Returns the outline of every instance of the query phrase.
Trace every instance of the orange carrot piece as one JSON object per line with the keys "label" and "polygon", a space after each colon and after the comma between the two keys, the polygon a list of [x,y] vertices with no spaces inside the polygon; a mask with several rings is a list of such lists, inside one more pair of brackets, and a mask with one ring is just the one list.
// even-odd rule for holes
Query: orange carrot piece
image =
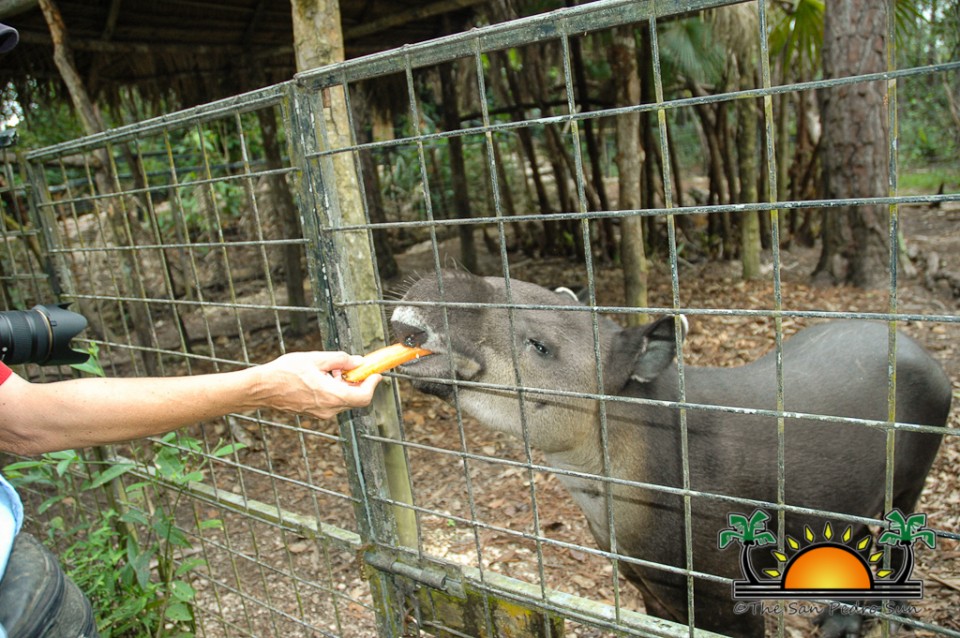
{"label": "orange carrot piece", "polygon": [[370,352],[363,357],[363,363],[357,367],[344,373],[343,378],[347,381],[353,383],[361,382],[372,374],[384,372],[416,358],[433,353],[422,348],[411,347],[398,343]]}

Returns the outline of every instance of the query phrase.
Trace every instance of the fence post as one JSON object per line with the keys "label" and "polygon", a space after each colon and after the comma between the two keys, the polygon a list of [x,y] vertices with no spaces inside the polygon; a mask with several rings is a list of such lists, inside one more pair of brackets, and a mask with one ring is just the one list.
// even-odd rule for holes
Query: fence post
{"label": "fence post", "polygon": [[[289,141],[291,161],[300,171],[294,174],[294,192],[301,213],[304,236],[310,243],[307,247],[308,267],[326,349],[365,351],[384,345],[386,332],[378,307],[374,305],[344,305],[344,301],[375,300],[379,297],[374,263],[367,232],[342,232],[335,230],[341,226],[365,223],[362,206],[343,204],[341,189],[351,188],[359,195],[356,176],[337,179],[337,171],[354,170],[352,165],[335,167],[330,155],[321,155],[320,140],[327,151],[332,144],[323,120],[329,117],[321,94],[292,83],[283,106]],[[364,541],[414,549],[418,544],[415,512],[400,505],[385,505],[385,499],[392,503],[412,504],[412,491],[405,456],[401,446],[375,443],[361,436],[363,432],[373,432],[382,437],[400,439],[399,419],[390,381],[386,379],[378,390],[369,409],[341,414],[340,425],[352,490],[359,500],[356,510],[360,534]],[[383,635],[402,634],[403,610],[398,601],[391,600],[393,589],[380,581],[381,576],[371,574],[371,585]],[[350,156],[339,158],[348,164]]]}

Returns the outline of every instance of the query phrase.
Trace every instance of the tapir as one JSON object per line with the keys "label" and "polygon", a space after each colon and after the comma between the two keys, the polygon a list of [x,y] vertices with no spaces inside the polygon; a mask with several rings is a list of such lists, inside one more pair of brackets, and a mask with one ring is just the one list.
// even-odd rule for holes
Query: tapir
{"label": "tapir", "polygon": [[[525,438],[541,452],[583,512],[598,547],[640,561],[618,560],[622,574],[640,590],[648,614],[682,623],[691,622],[687,593],[685,513],[682,495],[685,435],[691,500],[692,567],[695,572],[742,579],[738,553],[718,548],[718,531],[727,526],[729,514],[749,507],[711,495],[778,503],[778,440],[776,351],[742,366],[718,368],[682,366],[683,398],[677,357],[678,329],[682,340],[685,323],[670,315],[645,326],[626,328],[578,303],[572,296],[522,281],[477,276],[461,271],[443,271],[414,281],[391,314],[392,329],[398,341],[434,352],[402,367],[417,389],[449,399],[456,393],[459,406],[486,427]],[[885,323],[847,320],[825,322],[802,330],[782,344],[783,411],[791,415],[783,421],[783,498],[785,505],[878,519],[884,509],[888,411],[888,328]],[[896,423],[943,427],[946,423],[952,395],[950,382],[936,360],[908,335],[896,334]],[[893,463],[893,506],[912,513],[940,444],[940,433],[897,430]],[[736,636],[763,636],[764,619],[756,613],[736,613],[729,582],[695,578],[693,618],[694,626]],[[822,635],[857,635],[860,618],[846,614],[820,619]],[[804,525],[822,531],[825,519],[786,511],[786,534],[802,539]],[[864,525],[853,525],[856,539],[868,533]]]}

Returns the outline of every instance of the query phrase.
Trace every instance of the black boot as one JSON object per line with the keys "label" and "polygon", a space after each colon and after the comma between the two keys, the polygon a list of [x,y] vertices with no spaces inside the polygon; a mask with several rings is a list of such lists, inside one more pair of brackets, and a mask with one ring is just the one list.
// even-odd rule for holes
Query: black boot
{"label": "black boot", "polygon": [[5,629],[9,638],[98,638],[94,617],[88,600],[71,580],[65,576],[56,558],[32,535],[21,532],[16,538],[3,579],[0,583],[0,623]]}

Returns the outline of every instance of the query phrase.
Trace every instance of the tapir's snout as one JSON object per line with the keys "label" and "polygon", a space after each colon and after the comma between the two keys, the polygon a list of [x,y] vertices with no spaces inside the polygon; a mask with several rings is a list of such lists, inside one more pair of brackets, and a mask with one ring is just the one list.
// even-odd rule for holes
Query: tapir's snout
{"label": "tapir's snout", "polygon": [[429,337],[428,333],[424,328],[397,321],[391,321],[391,327],[396,341],[408,347],[424,347]]}

